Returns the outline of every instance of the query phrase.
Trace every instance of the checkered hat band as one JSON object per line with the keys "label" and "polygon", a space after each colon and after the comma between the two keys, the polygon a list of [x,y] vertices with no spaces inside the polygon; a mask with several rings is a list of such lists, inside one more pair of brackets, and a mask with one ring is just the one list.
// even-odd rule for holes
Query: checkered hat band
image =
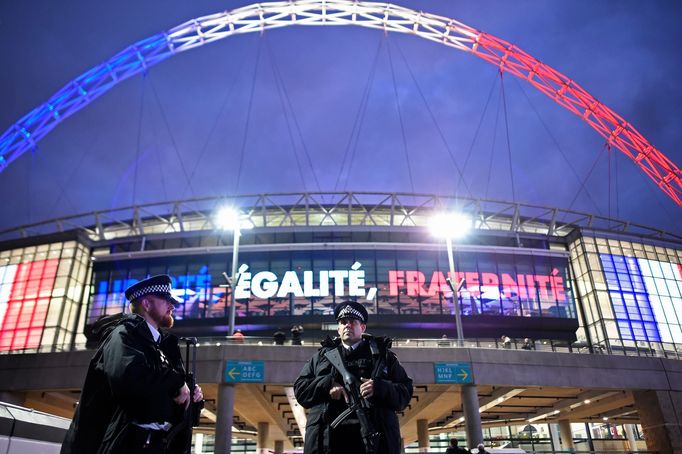
{"label": "checkered hat band", "polygon": [[345,306],[339,313],[337,317],[337,320],[344,318],[354,318],[364,322],[364,318],[363,314],[359,311],[355,309],[350,306]]}
{"label": "checkered hat band", "polygon": [[148,294],[157,293],[166,293],[171,294],[171,288],[170,284],[159,284],[157,285],[153,285],[141,288],[131,294],[130,299],[131,301]]}

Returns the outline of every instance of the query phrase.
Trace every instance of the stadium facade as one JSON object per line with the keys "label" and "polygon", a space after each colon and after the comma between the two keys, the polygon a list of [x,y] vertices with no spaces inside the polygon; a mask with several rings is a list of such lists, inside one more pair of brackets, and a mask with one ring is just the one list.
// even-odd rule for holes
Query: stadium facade
{"label": "stadium facade", "polygon": [[[213,339],[228,335],[230,292],[225,276],[232,274],[233,231],[219,229],[215,215],[220,206],[236,206],[251,229],[241,233],[239,252],[239,280],[235,287],[236,325],[246,335],[271,340],[273,332],[301,325],[308,344],[334,332],[333,307],[350,298],[364,304],[370,314],[370,332],[403,340],[456,338],[455,303],[447,278],[462,284],[458,296],[466,348],[495,347],[500,336],[509,336],[514,343],[528,337],[537,349],[671,359],[682,359],[682,236],[586,213],[522,204],[417,194],[347,193],[301,193],[200,199],[82,214],[0,232],[0,353],[65,353],[85,348],[91,326],[99,317],[125,310],[124,288],[147,276],[166,273],[173,277],[177,298],[184,303],[176,310],[176,333]],[[474,228],[454,245],[455,273],[450,273],[445,242],[429,234],[428,223],[435,213],[455,210],[469,215]]]}

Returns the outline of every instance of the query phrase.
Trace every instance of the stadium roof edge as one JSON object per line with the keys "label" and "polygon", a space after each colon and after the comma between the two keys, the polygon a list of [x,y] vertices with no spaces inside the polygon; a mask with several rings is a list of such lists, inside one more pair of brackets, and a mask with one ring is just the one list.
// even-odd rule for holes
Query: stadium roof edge
{"label": "stadium roof edge", "polygon": [[478,230],[541,235],[552,237],[566,237],[577,230],[594,234],[634,237],[650,240],[678,243],[682,242],[682,235],[630,222],[577,211],[522,203],[429,194],[386,192],[297,192],[293,193],[269,193],[234,196],[219,196],[135,205],[113,209],[86,212],[14,227],[0,231],[0,241],[12,240],[77,231],[95,241],[141,235],[216,230],[213,214],[218,208],[228,205],[238,208],[255,227],[320,227],[324,226],[405,227],[424,227],[428,219],[435,211],[456,210],[470,214]]}

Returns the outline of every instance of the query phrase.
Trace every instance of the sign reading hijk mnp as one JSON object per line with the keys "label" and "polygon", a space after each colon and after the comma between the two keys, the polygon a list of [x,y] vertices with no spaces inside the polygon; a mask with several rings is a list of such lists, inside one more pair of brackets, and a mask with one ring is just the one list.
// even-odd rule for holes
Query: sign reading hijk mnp
{"label": "sign reading hijk mnp", "polygon": [[228,383],[262,383],[264,380],[264,361],[227,361],[225,366],[224,381]]}
{"label": "sign reading hijk mnp", "polygon": [[460,363],[434,363],[434,371],[435,383],[440,384],[461,384],[472,383],[473,379],[471,371],[471,364],[466,362]]}

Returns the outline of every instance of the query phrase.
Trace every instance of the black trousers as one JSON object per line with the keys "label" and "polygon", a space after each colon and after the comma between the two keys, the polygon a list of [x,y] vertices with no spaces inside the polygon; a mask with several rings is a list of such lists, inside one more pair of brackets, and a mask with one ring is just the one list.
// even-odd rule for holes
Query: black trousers
{"label": "black trousers", "polygon": [[360,430],[360,425],[359,424],[341,424],[335,429],[330,429],[330,450],[331,454],[362,454],[366,453]]}
{"label": "black trousers", "polygon": [[121,448],[120,452],[127,454],[164,454],[166,451],[166,439],[167,431],[145,429],[131,424],[128,430]]}

